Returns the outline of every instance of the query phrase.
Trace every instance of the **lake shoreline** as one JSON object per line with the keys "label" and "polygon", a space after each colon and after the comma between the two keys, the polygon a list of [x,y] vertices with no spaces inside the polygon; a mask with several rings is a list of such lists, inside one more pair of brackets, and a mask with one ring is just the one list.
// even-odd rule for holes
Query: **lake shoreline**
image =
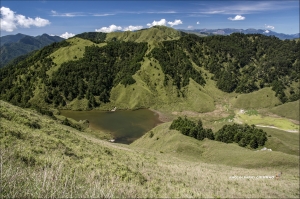
{"label": "lake shoreline", "polygon": [[162,122],[164,123],[169,122],[172,120],[164,114],[157,110],[149,108],[149,110],[157,114],[158,115],[158,119]]}

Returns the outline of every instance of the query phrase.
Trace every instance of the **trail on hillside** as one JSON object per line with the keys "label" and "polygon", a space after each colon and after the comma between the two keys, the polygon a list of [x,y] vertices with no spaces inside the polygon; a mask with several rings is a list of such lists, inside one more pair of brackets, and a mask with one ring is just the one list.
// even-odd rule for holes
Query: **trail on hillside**
{"label": "trail on hillside", "polygon": [[299,133],[299,130],[287,130],[281,129],[277,127],[272,126],[260,125],[256,125],[254,126],[261,127],[272,128],[280,130],[287,132],[295,133]]}

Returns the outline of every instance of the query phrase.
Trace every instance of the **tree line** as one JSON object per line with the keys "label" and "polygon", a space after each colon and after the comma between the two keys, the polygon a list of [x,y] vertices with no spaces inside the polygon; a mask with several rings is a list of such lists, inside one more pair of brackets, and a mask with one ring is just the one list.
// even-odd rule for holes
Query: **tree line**
{"label": "tree line", "polygon": [[208,128],[208,129],[204,128],[201,119],[195,122],[186,118],[179,117],[173,121],[169,128],[170,129],[178,130],[184,135],[200,140],[207,138],[211,140],[214,140],[226,143],[238,143],[239,146],[244,147],[250,147],[254,149],[258,148],[259,146],[263,146],[267,140],[267,133],[261,129],[258,129],[253,125],[250,126],[246,124],[245,125],[235,124],[229,125],[225,125],[219,130],[214,134],[212,130]]}

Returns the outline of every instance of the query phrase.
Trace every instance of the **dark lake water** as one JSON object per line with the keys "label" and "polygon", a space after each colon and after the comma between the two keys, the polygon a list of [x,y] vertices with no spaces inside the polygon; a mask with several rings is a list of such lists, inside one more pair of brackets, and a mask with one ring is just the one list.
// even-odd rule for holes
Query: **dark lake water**
{"label": "dark lake water", "polygon": [[79,111],[61,110],[61,115],[74,119],[77,121],[87,119],[90,123],[90,128],[100,130],[111,133],[114,136],[115,142],[127,144],[131,143],[162,122],[158,118],[158,114],[155,113],[147,109],[140,109],[132,111],[124,110],[118,110],[114,112],[96,111],[98,110],[86,111]]}

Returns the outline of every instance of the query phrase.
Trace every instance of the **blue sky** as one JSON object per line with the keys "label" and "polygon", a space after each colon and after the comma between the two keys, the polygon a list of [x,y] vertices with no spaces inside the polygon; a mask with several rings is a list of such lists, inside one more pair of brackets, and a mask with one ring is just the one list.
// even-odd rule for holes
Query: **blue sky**
{"label": "blue sky", "polygon": [[178,29],[207,29],[230,28],[246,29],[250,28],[271,30],[280,33],[293,34],[299,32],[299,1],[242,1],[218,1],[214,0],[208,1],[123,1],[59,1],[49,0],[23,1],[1,0],[1,36],[15,34],[19,33],[36,36],[44,33],[66,37],[85,32],[92,32],[97,31],[108,32],[118,30],[135,30],[150,27],[154,25],[164,25]]}

